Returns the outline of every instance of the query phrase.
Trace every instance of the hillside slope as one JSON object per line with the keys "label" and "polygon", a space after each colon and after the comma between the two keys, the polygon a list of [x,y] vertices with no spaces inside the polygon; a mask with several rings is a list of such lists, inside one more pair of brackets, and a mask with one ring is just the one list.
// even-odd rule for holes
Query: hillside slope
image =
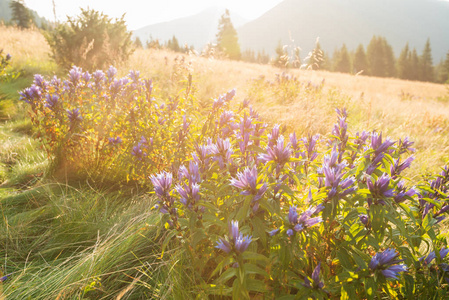
{"label": "hillside slope", "polygon": [[323,49],[331,53],[345,42],[349,49],[355,49],[359,43],[367,45],[373,35],[380,35],[385,37],[392,46],[397,56],[407,42],[419,52],[421,52],[427,39],[430,38],[435,62],[439,61],[449,49],[449,2],[436,0],[336,0],[285,0],[259,18],[244,25],[238,29],[239,39],[242,49],[265,50],[272,53],[280,40],[284,44],[292,44],[291,39],[293,39],[295,46],[299,46],[303,49],[302,53],[303,57],[313,48],[316,38],[320,36],[320,42]]}

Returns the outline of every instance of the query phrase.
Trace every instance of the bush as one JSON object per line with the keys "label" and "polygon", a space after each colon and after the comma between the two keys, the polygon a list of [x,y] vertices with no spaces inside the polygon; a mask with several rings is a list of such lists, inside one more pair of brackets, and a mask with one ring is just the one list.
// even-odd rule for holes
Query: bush
{"label": "bush", "polygon": [[[53,162],[53,169],[59,174],[82,178],[91,177],[99,180],[121,182],[132,180],[141,181],[151,173],[163,170],[169,166],[179,167],[193,150],[196,142],[209,130],[214,130],[213,124],[204,129],[194,124],[204,124],[202,113],[208,113],[214,119],[214,107],[208,112],[200,112],[196,99],[192,94],[191,77],[187,79],[186,88],[164,102],[154,93],[152,80],[140,78],[139,71],[131,71],[127,77],[116,78],[116,69],[111,67],[105,72],[98,70],[92,73],[83,72],[81,68],[73,67],[69,73],[68,79],[62,80],[56,77],[49,80],[38,74],[34,76],[34,84],[20,93],[21,99],[30,105],[30,117],[37,136]],[[232,91],[225,98],[232,98]]]}
{"label": "bush", "polygon": [[198,146],[187,164],[172,172],[165,171],[151,176],[151,184],[159,200],[157,207],[163,217],[162,225],[167,229],[163,247],[183,248],[188,262],[181,264],[184,272],[191,274],[197,284],[191,291],[204,297],[213,295],[230,296],[234,299],[255,298],[283,299],[326,298],[356,299],[433,297],[442,299],[449,296],[449,278],[447,236],[439,226],[449,208],[447,193],[449,189],[449,168],[445,167],[441,174],[417,186],[410,186],[402,175],[414,159],[407,155],[415,150],[408,138],[397,141],[382,138],[382,133],[364,132],[351,136],[348,130],[346,110],[338,110],[338,122],[328,137],[312,136],[298,139],[294,133],[286,140],[277,125],[267,133],[266,126],[260,122],[256,113],[250,109],[240,119],[224,109],[218,122],[222,129],[205,138],[203,145]]}
{"label": "bush", "polygon": [[88,10],[81,9],[81,15],[75,18],[68,18],[67,23],[61,24],[51,33],[46,36],[48,42],[52,51],[53,57],[58,64],[67,69],[75,65],[88,70],[103,69],[112,64],[119,64],[127,60],[134,50],[130,32],[128,31],[123,17],[114,21],[104,14],[94,10]]}

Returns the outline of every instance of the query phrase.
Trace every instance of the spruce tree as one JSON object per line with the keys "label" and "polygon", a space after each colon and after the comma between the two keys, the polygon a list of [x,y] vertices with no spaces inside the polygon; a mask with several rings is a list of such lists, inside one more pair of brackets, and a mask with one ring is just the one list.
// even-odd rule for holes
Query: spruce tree
{"label": "spruce tree", "polygon": [[373,36],[367,48],[367,57],[369,65],[370,70],[370,74],[374,76],[385,76],[385,66],[384,55],[385,57],[383,46],[382,48],[382,43],[381,39],[376,36]]}
{"label": "spruce tree", "polygon": [[319,41],[317,38],[316,42],[315,47],[306,59],[307,61],[308,59],[307,65],[307,69],[318,70],[318,69],[322,69],[324,61],[324,54],[321,48]]}
{"label": "spruce tree", "polygon": [[368,64],[367,57],[364,48],[362,44],[360,44],[356,50],[353,61],[353,68],[356,73],[363,72],[362,74],[367,75],[369,75]]}
{"label": "spruce tree", "polygon": [[23,29],[30,28],[32,24],[32,19],[31,14],[29,10],[25,5],[24,1],[22,0],[12,0],[10,3],[10,7],[12,11],[12,20],[15,21],[18,27]]}
{"label": "spruce tree", "polygon": [[410,74],[409,79],[414,80],[420,80],[421,77],[420,72],[420,64],[416,49],[414,48],[412,52],[411,53],[411,60],[410,58],[411,64],[411,70]]}
{"label": "spruce tree", "polygon": [[392,46],[387,42],[386,38],[382,37],[381,40],[383,50],[384,54],[384,61],[385,67],[384,76],[389,77],[395,77],[396,75],[396,67],[395,58]]}
{"label": "spruce tree", "polygon": [[241,59],[241,52],[240,47],[238,41],[238,37],[237,32],[233,25],[231,21],[230,16],[229,10],[226,10],[219,21],[218,32],[216,36],[217,40],[217,45],[218,49],[226,54],[230,59],[237,60]]}
{"label": "spruce tree", "polygon": [[427,39],[423,52],[420,58],[420,67],[421,71],[420,73],[421,77],[419,78],[423,81],[425,81],[432,82],[434,79],[434,72],[432,58],[430,43],[430,39]]}
{"label": "spruce tree", "polygon": [[351,69],[349,53],[345,44],[343,44],[342,48],[338,51],[335,53],[334,62],[335,62],[334,69],[335,71],[345,73],[350,73]]}
{"label": "spruce tree", "polygon": [[412,79],[411,60],[411,52],[409,48],[409,44],[407,43],[401,52],[400,56],[399,56],[397,65],[398,77],[402,79]]}

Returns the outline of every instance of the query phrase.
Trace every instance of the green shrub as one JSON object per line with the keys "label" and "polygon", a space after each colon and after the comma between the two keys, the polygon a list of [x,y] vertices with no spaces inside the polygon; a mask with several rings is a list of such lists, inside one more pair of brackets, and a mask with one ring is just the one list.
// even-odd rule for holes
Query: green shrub
{"label": "green shrub", "polygon": [[127,60],[130,55],[133,51],[133,43],[131,39],[131,34],[127,29],[123,16],[119,19],[115,19],[115,22],[106,15],[94,10],[88,10],[81,9],[81,15],[75,18],[68,18],[67,23],[61,24],[50,34],[46,36],[48,42],[52,51],[53,57],[58,64],[67,69],[74,65],[90,70],[101,69],[106,67],[112,64],[116,65]]}

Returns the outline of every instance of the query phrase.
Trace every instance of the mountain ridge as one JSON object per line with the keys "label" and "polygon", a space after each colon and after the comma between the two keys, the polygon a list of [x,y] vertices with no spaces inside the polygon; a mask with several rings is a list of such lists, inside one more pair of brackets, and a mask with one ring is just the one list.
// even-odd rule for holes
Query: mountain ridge
{"label": "mountain ridge", "polygon": [[449,2],[433,0],[343,0],[336,1],[328,0],[285,0],[257,19],[249,22],[238,28],[239,40],[242,49],[264,50],[272,54],[279,41],[283,44],[291,44],[290,35],[293,39],[296,46],[302,47],[302,58],[313,48],[316,38],[320,36],[320,43],[325,52],[331,52],[340,47],[345,43],[349,49],[355,49],[361,43],[366,47],[374,35],[384,36],[392,46],[397,57],[407,41],[411,48],[416,48],[420,53],[427,39],[430,38],[433,53],[434,63],[442,59],[449,49]]}

